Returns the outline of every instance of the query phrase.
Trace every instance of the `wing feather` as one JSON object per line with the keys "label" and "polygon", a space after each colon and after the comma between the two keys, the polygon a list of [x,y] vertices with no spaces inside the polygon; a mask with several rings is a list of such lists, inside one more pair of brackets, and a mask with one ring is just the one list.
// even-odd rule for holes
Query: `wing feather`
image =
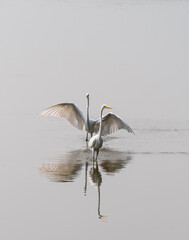
{"label": "wing feather", "polygon": [[[134,132],[129,125],[118,116],[117,115],[112,113],[109,113],[104,116],[103,115],[102,122],[102,136],[108,135],[113,133],[121,129],[126,129],[129,133],[133,133],[134,135]],[[97,133],[99,129],[100,124],[100,120],[98,120],[95,125],[94,127],[94,131]]]}
{"label": "wing feather", "polygon": [[61,103],[48,108],[42,111],[41,114],[43,116],[54,116],[64,118],[68,120],[73,126],[81,130],[85,130],[86,128],[84,115],[76,105],[72,103]]}

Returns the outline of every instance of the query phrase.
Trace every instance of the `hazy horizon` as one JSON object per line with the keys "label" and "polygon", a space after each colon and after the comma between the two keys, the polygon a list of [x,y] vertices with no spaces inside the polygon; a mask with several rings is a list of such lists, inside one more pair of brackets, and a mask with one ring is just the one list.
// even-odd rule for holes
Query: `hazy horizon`
{"label": "hazy horizon", "polygon": [[91,114],[97,117],[101,104],[105,103],[112,106],[114,112],[128,118],[176,119],[189,120],[188,102],[189,76],[188,66],[189,50],[188,46],[189,38],[188,19],[189,3],[184,1],[141,1],[115,1],[93,2],[81,1],[77,3],[73,1],[19,1],[15,2],[9,1],[0,4],[0,23],[1,33],[0,46],[1,50],[0,61],[1,68],[0,75],[2,83],[0,97],[1,114],[37,114],[43,109],[54,104],[62,102],[75,102],[85,113],[85,93],[89,91],[91,99]]}

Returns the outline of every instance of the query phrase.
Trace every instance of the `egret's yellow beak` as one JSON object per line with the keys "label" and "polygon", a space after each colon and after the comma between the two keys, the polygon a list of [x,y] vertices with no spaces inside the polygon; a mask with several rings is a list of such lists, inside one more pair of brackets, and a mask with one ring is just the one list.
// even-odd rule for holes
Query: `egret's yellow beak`
{"label": "egret's yellow beak", "polygon": [[89,93],[86,93],[86,97],[90,96],[89,95]]}
{"label": "egret's yellow beak", "polygon": [[104,107],[109,109],[113,109],[110,107],[105,105]]}

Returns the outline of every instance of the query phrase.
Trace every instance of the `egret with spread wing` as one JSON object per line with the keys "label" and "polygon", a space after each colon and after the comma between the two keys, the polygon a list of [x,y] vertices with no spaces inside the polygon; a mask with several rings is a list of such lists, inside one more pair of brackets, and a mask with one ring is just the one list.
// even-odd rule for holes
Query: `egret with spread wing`
{"label": "egret with spread wing", "polygon": [[89,140],[88,147],[92,149],[92,156],[93,162],[95,159],[96,161],[99,153],[99,150],[102,146],[103,142],[102,135],[102,114],[104,109],[106,108],[110,109],[112,108],[105,105],[102,105],[100,112],[100,122],[98,133]]}
{"label": "egret with spread wing", "polygon": [[87,118],[86,120],[81,110],[73,103],[63,103],[52,106],[46,109],[41,112],[41,115],[46,116],[54,116],[61,117],[66,119],[75,127],[81,130],[87,130],[86,141],[88,141],[88,133],[90,133],[92,138],[92,136],[94,131],[94,127],[98,120],[94,121],[96,120],[89,119],[89,95],[87,92],[86,96],[87,100]]}
{"label": "egret with spread wing", "polygon": [[[88,140],[88,133],[90,133],[92,138],[94,132],[97,133],[99,129],[100,123],[100,119],[96,120],[90,119],[89,116],[89,95],[87,92],[86,96],[87,100],[87,116],[86,120],[81,110],[73,103],[63,103],[52,106],[42,111],[41,115],[46,116],[54,116],[61,117],[66,119],[75,127],[81,130],[83,130],[87,131],[86,140],[87,142]],[[116,115],[112,113],[108,113],[107,115],[102,118],[102,136],[111,134],[112,133],[120,129],[125,129],[129,132],[134,133],[127,123],[124,122],[121,118]]]}
{"label": "egret with spread wing", "polygon": [[[134,135],[134,132],[129,125],[118,116],[116,114],[109,112],[111,113],[109,113],[102,117],[102,136],[109,135],[121,129],[126,129],[129,133],[133,133]],[[95,133],[97,133],[99,128],[100,122],[100,120],[98,120],[95,125],[94,127]]]}

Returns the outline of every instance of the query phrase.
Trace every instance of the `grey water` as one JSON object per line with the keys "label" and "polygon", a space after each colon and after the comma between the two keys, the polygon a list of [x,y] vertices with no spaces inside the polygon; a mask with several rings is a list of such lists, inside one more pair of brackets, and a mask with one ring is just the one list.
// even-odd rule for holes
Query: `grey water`
{"label": "grey water", "polygon": [[[188,93],[189,85],[188,79],[189,5],[188,1],[132,0],[74,1],[52,0],[16,1],[0,1],[0,27],[1,31],[0,44],[0,77],[1,81],[0,96],[0,188],[1,192],[0,203],[0,238],[5,240],[14,239],[116,239],[171,239],[188,239],[189,194],[188,190],[189,176],[189,113],[188,109],[189,97]],[[86,100],[85,95],[88,91],[90,95],[90,114],[92,118],[98,118],[101,105],[105,103],[112,107],[112,111],[125,120],[134,129],[135,135],[122,130],[104,138],[104,143],[99,155],[98,163],[92,163],[91,154],[85,143],[86,133],[75,128],[65,119],[39,116],[42,110],[57,103],[66,102],[74,102],[86,115]]]}
{"label": "grey water", "polygon": [[104,144],[99,156],[98,166],[91,161],[91,152],[85,148],[85,133],[74,128],[65,120],[60,119],[43,118],[39,116],[10,116],[1,118],[1,123],[10,127],[1,129],[2,140],[1,145],[0,184],[1,188],[1,203],[0,207],[1,217],[1,236],[5,239],[15,238],[42,239],[60,239],[64,237],[71,239],[79,237],[84,239],[100,237],[112,239],[116,237],[135,239],[141,238],[154,239],[164,238],[169,239],[176,239],[180,236],[186,240],[188,235],[188,205],[189,195],[188,191],[189,173],[188,175],[189,165],[188,159],[189,155],[188,143],[189,135],[189,122],[175,121],[167,125],[167,121],[148,121],[134,120],[129,121],[135,131],[135,135],[131,135],[122,130],[104,139]]}

